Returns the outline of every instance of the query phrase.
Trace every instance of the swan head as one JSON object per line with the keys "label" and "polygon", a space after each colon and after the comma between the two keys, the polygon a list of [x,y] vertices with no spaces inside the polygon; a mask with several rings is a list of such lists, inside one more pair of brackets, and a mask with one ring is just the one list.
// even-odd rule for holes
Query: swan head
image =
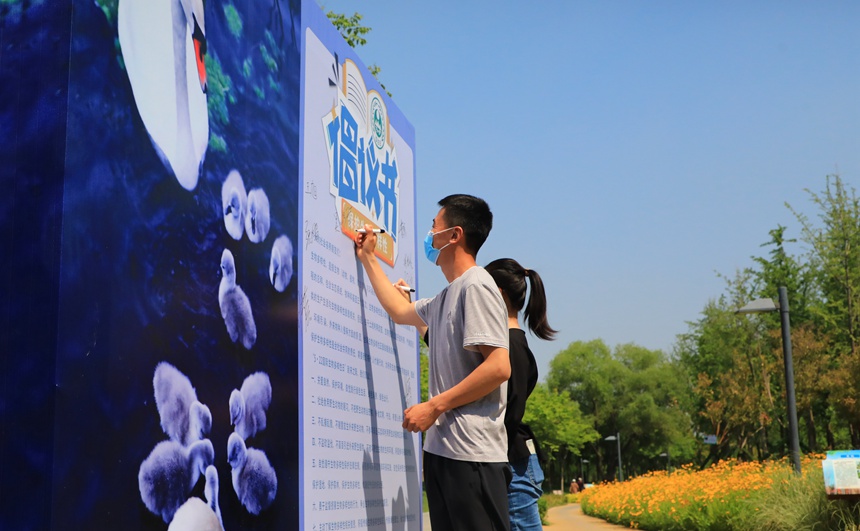
{"label": "swan head", "polygon": [[254,243],[259,243],[265,239],[270,226],[269,211],[270,207],[268,198],[265,192],[262,188],[256,188],[251,190],[248,194],[247,212],[245,220],[245,226],[249,239]]}
{"label": "swan head", "polygon": [[179,0],[186,18],[186,22],[190,30],[194,47],[197,70],[201,89],[203,93],[207,92],[208,84],[205,63],[205,57],[207,50],[207,46],[204,9],[203,0]]}
{"label": "swan head", "polygon": [[189,463],[192,471],[192,488],[200,475],[204,473],[206,468],[214,463],[214,447],[209,439],[202,439],[191,444],[188,448]]}
{"label": "swan head", "polygon": [[275,286],[278,291],[282,291],[286,286],[279,287],[278,277],[282,275],[283,273],[284,264],[285,260],[280,251],[276,246],[272,252],[270,267],[270,279],[273,286]]}
{"label": "swan head", "polygon": [[248,211],[250,223],[250,234],[256,234],[259,230],[257,225],[258,219],[258,207],[257,202],[255,199],[256,195],[252,195],[249,200]]}
{"label": "swan head", "polygon": [[241,202],[237,188],[233,188],[230,192],[228,201],[224,209],[224,216],[231,216],[236,219],[239,219],[242,213],[241,208]]}
{"label": "swan head", "polygon": [[270,264],[270,281],[277,291],[282,292],[285,290],[293,275],[292,258],[293,251],[291,242],[288,236],[282,235],[276,239],[272,249]]}
{"label": "swan head", "polygon": [[233,469],[238,468],[244,465],[247,453],[247,449],[244,441],[240,435],[234,432],[228,437],[227,456],[228,462]]}
{"label": "swan head", "polygon": [[193,436],[193,440],[199,440],[204,438],[211,431],[212,423],[212,417],[208,406],[195,400],[190,407],[190,423],[189,430]]}
{"label": "swan head", "polygon": [[231,394],[229,400],[230,421],[231,425],[236,426],[244,416],[245,408],[245,401],[243,396],[239,390],[234,389]]}
{"label": "swan head", "polygon": [[221,259],[220,265],[223,277],[225,279],[231,284],[235,284],[236,280],[236,275],[234,258],[232,252],[228,249],[224,249]]}

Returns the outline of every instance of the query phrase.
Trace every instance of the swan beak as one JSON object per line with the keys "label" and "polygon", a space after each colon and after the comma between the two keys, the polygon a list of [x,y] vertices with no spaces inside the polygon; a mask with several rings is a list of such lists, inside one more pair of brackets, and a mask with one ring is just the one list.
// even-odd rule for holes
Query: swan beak
{"label": "swan beak", "polygon": [[193,29],[192,37],[194,45],[197,70],[201,89],[204,94],[207,93],[207,76],[204,58],[207,48],[206,38],[197,22],[196,17],[192,15],[194,28]]}

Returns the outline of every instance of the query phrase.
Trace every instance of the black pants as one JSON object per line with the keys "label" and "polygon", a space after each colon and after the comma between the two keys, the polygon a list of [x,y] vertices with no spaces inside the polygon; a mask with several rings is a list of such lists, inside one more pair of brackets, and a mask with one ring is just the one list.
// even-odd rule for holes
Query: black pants
{"label": "black pants", "polygon": [[424,452],[424,474],[432,531],[510,531],[510,525],[508,507],[507,486],[511,479],[511,472],[507,463],[486,463],[454,460]]}

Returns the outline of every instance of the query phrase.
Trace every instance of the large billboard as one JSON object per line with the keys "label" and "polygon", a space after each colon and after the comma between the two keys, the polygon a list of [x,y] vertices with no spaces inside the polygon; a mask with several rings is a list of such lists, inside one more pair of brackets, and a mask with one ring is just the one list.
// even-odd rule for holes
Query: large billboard
{"label": "large billboard", "polygon": [[[392,275],[414,280],[414,135],[409,124],[312,1],[275,0],[261,4],[191,0],[76,0],[69,2],[9,1],[0,5],[0,61],[3,182],[11,192],[4,197],[3,243],[20,249],[8,254],[2,299],[3,395],[1,403],[3,460],[1,529],[206,529],[325,529],[350,518],[357,529],[409,529],[420,516],[419,439],[400,430],[398,417],[418,396],[417,346],[414,330],[394,326],[384,315],[356,263],[349,234],[358,219],[387,229],[386,261]],[[367,149],[354,196],[335,179],[347,149],[345,131],[352,118],[363,123],[356,131]],[[331,88],[331,76],[360,80],[359,92]],[[358,472],[343,472],[327,465],[334,460],[361,462]],[[350,409],[346,433],[327,428],[341,422],[340,408]],[[351,97],[363,91],[364,115]]]}
{"label": "large billboard", "polygon": [[380,306],[352,249],[355,231],[369,224],[380,230],[377,252],[389,276],[415,286],[414,131],[332,28],[308,15],[303,32],[303,124],[301,170],[304,185],[302,201],[303,232],[300,253],[304,267],[300,281],[303,302],[299,326],[301,331],[302,439],[305,443],[302,459],[303,529],[419,529],[421,524],[420,439],[401,427],[403,410],[419,401],[416,329],[394,324]]}

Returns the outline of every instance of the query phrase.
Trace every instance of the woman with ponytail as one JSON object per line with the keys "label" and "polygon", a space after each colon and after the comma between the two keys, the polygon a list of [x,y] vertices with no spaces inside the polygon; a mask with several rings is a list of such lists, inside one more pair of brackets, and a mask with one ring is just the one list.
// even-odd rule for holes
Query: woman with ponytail
{"label": "woman with ponytail", "polygon": [[520,327],[519,314],[523,312],[523,322],[538,337],[545,340],[553,339],[557,331],[550,327],[546,314],[546,298],[543,283],[536,271],[525,268],[513,259],[505,258],[493,261],[485,267],[495,281],[501,292],[508,311],[509,349],[511,372],[507,392],[508,396],[505,423],[508,440],[508,458],[513,477],[508,487],[509,513],[512,531],[542,529],[538,507],[538,500],[542,493],[541,485],[544,479],[538,456],[540,448],[530,428],[522,422],[527,399],[535,387],[538,379],[537,364],[528,344],[524,330]]}

